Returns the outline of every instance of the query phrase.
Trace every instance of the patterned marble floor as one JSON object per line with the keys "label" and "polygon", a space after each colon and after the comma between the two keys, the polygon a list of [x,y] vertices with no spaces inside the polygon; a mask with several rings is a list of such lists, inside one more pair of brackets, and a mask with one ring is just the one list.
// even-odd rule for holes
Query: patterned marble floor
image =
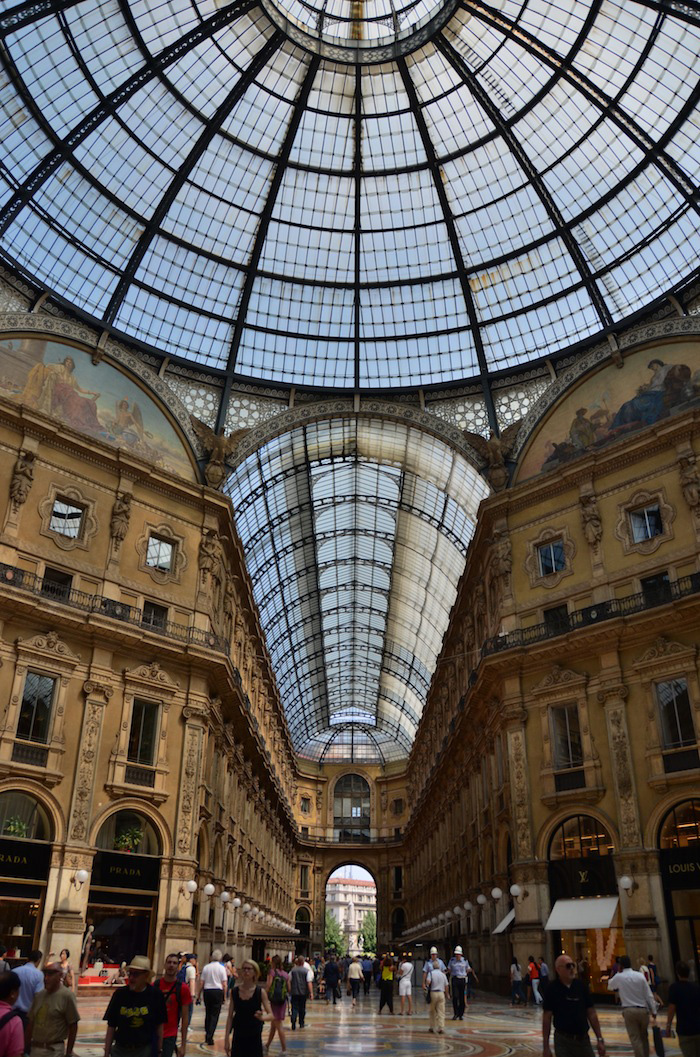
{"label": "patterned marble floor", "polygon": [[[389,1057],[395,1055],[454,1057],[526,1057],[541,1053],[541,1014],[535,1009],[512,1009],[504,999],[483,995],[473,1001],[463,1022],[452,1022],[450,1006],[444,1036],[434,1036],[428,1032],[427,1008],[420,994],[416,995],[414,1016],[377,1015],[378,995],[374,993],[361,999],[355,1011],[346,997],[334,1007],[323,1002],[308,1003],[306,1029],[287,1033],[287,1050],[294,1057]],[[78,1001],[82,1019],[75,1049],[76,1057],[102,1057],[104,1033],[102,1015],[109,999],[107,988],[103,992],[80,995]],[[630,1055],[632,1050],[623,1027],[619,1009],[597,1007],[609,1055]],[[188,1057],[223,1057],[223,1013],[213,1048],[205,1046],[203,1028],[204,1012],[201,1006],[195,1008],[188,1044]],[[666,1040],[666,1057],[679,1057],[677,1040]],[[275,1038],[271,1050],[272,1057],[280,1053],[279,1041]],[[658,1022],[664,1027],[666,1013],[662,1011]]]}

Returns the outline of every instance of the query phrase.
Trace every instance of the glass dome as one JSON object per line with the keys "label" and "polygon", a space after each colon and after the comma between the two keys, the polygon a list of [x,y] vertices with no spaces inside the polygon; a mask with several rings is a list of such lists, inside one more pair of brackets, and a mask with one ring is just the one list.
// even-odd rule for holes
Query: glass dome
{"label": "glass dome", "polygon": [[0,252],[13,269],[105,326],[177,358],[235,379],[358,390],[481,381],[615,329],[692,279],[699,264],[697,90],[700,43],[698,4],[665,0],[495,0],[232,0],[83,0],[38,0],[9,7],[0,18],[3,52],[0,175]]}

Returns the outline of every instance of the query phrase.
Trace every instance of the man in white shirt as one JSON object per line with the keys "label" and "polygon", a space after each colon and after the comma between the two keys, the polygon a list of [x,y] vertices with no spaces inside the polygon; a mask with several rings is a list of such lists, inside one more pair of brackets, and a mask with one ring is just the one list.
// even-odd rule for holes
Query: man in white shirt
{"label": "man in white shirt", "polygon": [[197,975],[197,960],[195,955],[192,953],[186,956],[185,981],[190,990],[191,994],[195,994]]}
{"label": "man in white shirt", "polygon": [[214,1046],[214,1036],[227,987],[227,974],[225,968],[221,962],[222,954],[220,950],[214,950],[211,956],[211,961],[202,969],[197,997],[198,1003],[201,998],[203,991],[205,1010],[205,1037],[206,1045]]}
{"label": "man in white shirt", "polygon": [[444,972],[447,970],[444,962],[438,955],[437,947],[433,946],[430,949],[429,958],[424,962],[423,969],[423,987],[426,988],[426,981],[428,973],[432,970],[434,959],[437,959],[439,968]]}
{"label": "man in white shirt", "polygon": [[448,979],[445,973],[439,966],[439,960],[436,956],[432,963],[432,967],[427,974],[426,984],[429,989],[430,997],[430,1023],[429,1032],[443,1034],[445,1019],[445,996],[449,991]]}
{"label": "man in white shirt", "polygon": [[470,968],[469,962],[463,955],[463,950],[461,946],[456,946],[453,955],[448,964],[454,1014],[452,1020],[463,1020],[466,1005],[465,996],[467,979]]}
{"label": "man in white shirt", "polygon": [[649,1057],[650,1052],[648,1036],[648,1030],[650,1015],[655,1021],[656,1015],[656,1004],[648,983],[642,973],[632,969],[630,958],[622,955],[619,959],[621,970],[608,981],[608,990],[617,992],[622,1008],[624,1022],[634,1053],[636,1057]]}

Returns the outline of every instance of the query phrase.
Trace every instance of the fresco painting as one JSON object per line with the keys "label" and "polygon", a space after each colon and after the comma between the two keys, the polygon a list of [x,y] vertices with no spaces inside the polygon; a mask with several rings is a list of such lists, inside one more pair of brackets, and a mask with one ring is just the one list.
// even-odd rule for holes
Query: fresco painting
{"label": "fresco painting", "polygon": [[74,429],[143,458],[157,466],[190,480],[195,480],[195,473],[185,446],[164,413],[147,393],[112,365],[104,361],[94,365],[89,354],[60,342],[34,338],[0,339],[0,396],[23,403],[57,419]]}
{"label": "fresco painting", "polygon": [[608,366],[577,386],[538,427],[535,437],[524,457],[518,475],[521,480],[563,465],[582,455],[612,443],[619,438],[638,431],[700,402],[700,343],[683,342],[656,349],[647,349],[626,357],[622,369]]}

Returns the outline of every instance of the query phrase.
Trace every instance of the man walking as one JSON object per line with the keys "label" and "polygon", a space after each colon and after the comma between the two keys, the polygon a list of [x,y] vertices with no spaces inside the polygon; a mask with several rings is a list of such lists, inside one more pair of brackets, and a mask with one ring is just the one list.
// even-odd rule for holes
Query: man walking
{"label": "man walking", "polygon": [[443,1035],[445,1019],[445,997],[449,990],[449,983],[446,974],[440,967],[439,960],[436,956],[426,976],[426,987],[429,991],[430,1001],[429,1017],[430,1023],[429,1032]]}
{"label": "man walking", "polygon": [[466,1009],[465,994],[468,974],[470,969],[469,963],[463,956],[463,950],[461,946],[456,946],[453,955],[448,964],[449,977],[453,1009],[453,1020],[462,1020]]}
{"label": "man walking", "polygon": [[340,974],[340,968],[336,960],[335,954],[331,954],[329,960],[324,967],[323,976],[325,983],[325,993],[326,1001],[328,1002],[332,991],[333,1005],[337,1005],[337,999],[339,990]]}
{"label": "man walking", "polygon": [[608,989],[618,993],[625,1025],[635,1057],[649,1057],[650,1050],[648,1036],[649,1017],[655,1020],[657,1008],[649,984],[642,973],[631,968],[630,958],[625,955],[618,958],[622,970],[608,981]]}
{"label": "man walking", "polygon": [[23,1021],[26,1025],[28,1013],[33,1001],[35,994],[44,988],[44,976],[38,966],[42,958],[42,950],[32,950],[29,956],[28,961],[14,971],[20,979],[20,991],[15,1007],[19,1011]]}
{"label": "man walking", "polygon": [[208,1046],[214,1046],[214,1037],[227,987],[227,977],[226,970],[221,962],[222,954],[218,949],[212,952],[210,963],[204,966],[201,972],[199,987],[197,998],[201,999],[203,991],[205,1010],[205,1041]]}
{"label": "man walking", "polygon": [[47,963],[43,970],[44,988],[36,993],[28,1013],[28,1023],[25,1034],[25,1049],[29,1051],[32,1057],[72,1057],[78,1027],[79,1017],[75,995],[71,988],[63,986],[63,970],[60,962]]}
{"label": "man walking", "polygon": [[363,991],[364,995],[368,995],[370,993],[372,977],[372,968],[373,966],[372,959],[365,954],[361,962],[364,981]]}
{"label": "man walking", "polygon": [[590,1024],[596,1035],[598,1057],[605,1057],[605,1046],[598,1017],[589,991],[585,983],[575,977],[576,965],[568,954],[562,954],[556,959],[554,979],[549,983],[543,1001],[543,1057],[551,1057],[550,1040],[551,1023],[554,1019],[554,1048],[556,1057],[593,1057],[593,1050],[588,1033]]}
{"label": "man walking", "polygon": [[163,1057],[163,1030],[167,1017],[163,995],[150,982],[153,976],[150,960],[144,956],[137,955],[132,958],[130,964],[126,967],[127,985],[115,989],[103,1018],[107,1023],[104,1046],[104,1057],[155,1057]]}
{"label": "man walking", "polygon": [[677,1014],[678,1041],[683,1057],[700,1057],[700,986],[690,981],[690,968],[687,962],[679,960],[676,964],[677,981],[670,985],[668,996],[668,1006],[666,1034],[670,1035],[674,1018]]}
{"label": "man walking", "polygon": [[[167,1019],[163,1031],[163,1057],[185,1057],[187,1036],[192,1004],[192,996],[189,986],[178,978],[179,954],[171,953],[166,957],[163,977],[156,981],[156,986],[161,991],[166,1007]],[[181,1047],[177,1048],[178,1025],[181,1025]]]}
{"label": "man walking", "polygon": [[303,955],[299,955],[296,959],[290,974],[291,1020],[291,1029],[296,1031],[296,1023],[298,1018],[300,1030],[304,1028],[305,1024],[306,1006],[307,1000],[313,998],[313,972],[309,980],[309,971],[306,967]]}
{"label": "man walking", "polygon": [[430,949],[430,953],[428,959],[425,960],[423,967],[423,987],[425,990],[427,977],[428,973],[432,971],[434,961],[436,958],[438,962],[438,966],[442,972],[446,972],[446,967],[444,962],[438,955],[437,947],[433,946]]}

